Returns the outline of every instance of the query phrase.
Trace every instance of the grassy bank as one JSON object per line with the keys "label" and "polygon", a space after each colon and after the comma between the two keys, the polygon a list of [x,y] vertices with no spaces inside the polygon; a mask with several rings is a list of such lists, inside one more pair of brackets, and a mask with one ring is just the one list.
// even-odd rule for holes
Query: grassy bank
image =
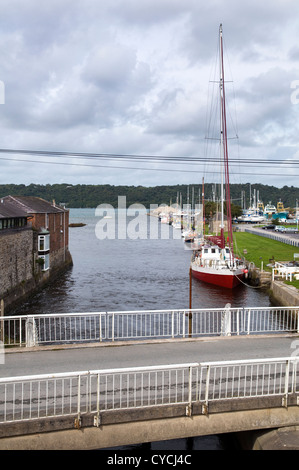
{"label": "grassy bank", "polygon": [[[294,253],[299,253],[299,248],[260,236],[242,232],[236,232],[233,234],[235,245],[235,251],[237,255],[245,257],[247,261],[254,263],[257,268],[261,268],[261,263],[263,260],[263,266],[264,270],[271,270],[271,268],[266,266],[271,262],[268,260],[273,259],[276,261],[294,261]],[[244,252],[246,250],[246,255]]]}

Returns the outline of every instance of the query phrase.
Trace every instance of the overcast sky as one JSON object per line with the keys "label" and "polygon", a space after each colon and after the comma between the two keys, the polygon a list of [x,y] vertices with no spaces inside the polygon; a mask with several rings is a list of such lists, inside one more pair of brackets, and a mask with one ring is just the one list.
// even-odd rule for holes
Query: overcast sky
{"label": "overcast sky", "polygon": [[[3,85],[0,108],[1,139],[0,148],[105,154],[119,154],[205,158],[207,154],[207,117],[218,43],[219,23],[223,24],[227,77],[227,97],[236,98],[229,103],[228,120],[234,123],[229,132],[231,146],[232,159],[239,158],[240,164],[231,167],[231,182],[236,183],[263,183],[278,186],[291,185],[298,186],[299,169],[296,164],[282,167],[257,163],[244,166],[244,160],[299,160],[299,0],[183,0],[0,0],[0,80]],[[0,153],[0,183],[50,183],[136,185],[192,184],[212,180],[214,176],[207,166],[184,164],[141,163],[132,161],[61,158]],[[14,161],[27,159],[31,162]]]}

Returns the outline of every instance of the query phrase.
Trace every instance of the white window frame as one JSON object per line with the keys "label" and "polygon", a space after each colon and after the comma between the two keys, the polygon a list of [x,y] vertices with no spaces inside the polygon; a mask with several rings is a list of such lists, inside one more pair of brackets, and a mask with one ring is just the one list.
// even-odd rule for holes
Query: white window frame
{"label": "white window frame", "polygon": [[[50,250],[50,235],[48,234],[44,234],[46,235],[38,235],[38,252],[45,252]],[[40,242],[43,242],[43,246],[42,248],[42,243]]]}
{"label": "white window frame", "polygon": [[39,255],[39,258],[44,260],[44,264],[42,270],[42,271],[46,271],[50,269],[50,255],[48,254],[44,254],[46,255]]}

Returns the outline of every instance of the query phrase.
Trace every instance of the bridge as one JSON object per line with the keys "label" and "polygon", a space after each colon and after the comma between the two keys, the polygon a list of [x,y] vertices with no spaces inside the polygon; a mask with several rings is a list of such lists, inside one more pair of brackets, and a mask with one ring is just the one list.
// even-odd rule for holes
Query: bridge
{"label": "bridge", "polygon": [[[1,336],[5,345],[5,364],[0,365],[0,449],[29,449],[100,448],[176,438],[231,432],[253,431],[277,428],[295,429],[299,424],[299,371],[297,363],[298,339],[298,308],[268,308],[234,309],[227,306],[223,309],[138,312],[98,312],[94,313],[1,318]],[[100,368],[91,367],[100,363]]]}

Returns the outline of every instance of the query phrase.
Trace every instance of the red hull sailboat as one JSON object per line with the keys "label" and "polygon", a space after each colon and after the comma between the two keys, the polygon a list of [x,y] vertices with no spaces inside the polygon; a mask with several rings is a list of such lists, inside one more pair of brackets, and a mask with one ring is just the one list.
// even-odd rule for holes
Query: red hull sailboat
{"label": "red hull sailboat", "polygon": [[[232,228],[232,223],[230,197],[228,156],[227,133],[225,96],[224,66],[223,53],[223,48],[222,25],[220,25],[219,32],[219,44],[220,76],[219,84],[220,100],[220,148],[222,164],[221,165],[221,215],[220,236],[207,237],[206,242],[199,250],[194,251],[191,262],[191,267],[192,275],[201,281],[227,288],[234,288],[241,283],[247,270],[246,267],[242,261],[234,255]],[[225,184],[227,215],[228,234],[226,243],[224,233],[224,176],[225,178]]]}

